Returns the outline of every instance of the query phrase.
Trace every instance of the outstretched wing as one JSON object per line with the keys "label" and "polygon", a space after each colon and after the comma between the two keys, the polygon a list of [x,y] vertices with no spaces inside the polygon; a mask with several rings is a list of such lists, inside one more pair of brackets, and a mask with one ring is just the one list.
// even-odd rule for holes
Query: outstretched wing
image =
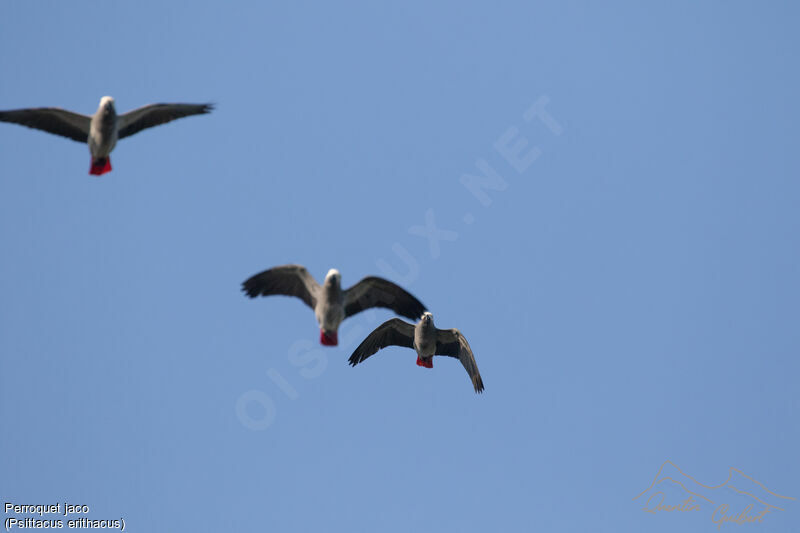
{"label": "outstretched wing", "polygon": [[0,121],[14,123],[71,139],[80,142],[86,143],[88,139],[91,117],[58,108],[32,108],[15,110],[0,111]]}
{"label": "outstretched wing", "polygon": [[302,265],[285,265],[269,269],[251,277],[242,283],[242,289],[251,299],[259,296],[282,295],[298,297],[314,310],[317,300],[317,296],[321,287]]}
{"label": "outstretched wing", "polygon": [[357,347],[349,359],[350,366],[354,366],[374,354],[382,348],[393,345],[413,348],[414,334],[415,325],[409,324],[398,318],[394,318],[385,322],[368,335],[364,341]]}
{"label": "outstretched wing", "polygon": [[118,138],[122,139],[135,134],[145,129],[160,125],[187,116],[209,113],[213,108],[213,104],[162,104],[151,104],[128,112],[119,116],[119,125]]}
{"label": "outstretched wing", "polygon": [[371,276],[363,279],[345,291],[344,298],[345,313],[347,317],[354,315],[368,308],[381,307],[391,309],[399,315],[416,320],[426,311],[425,306],[415,297],[396,284],[382,278]]}
{"label": "outstretched wing", "polygon": [[466,339],[458,329],[453,329],[441,330],[437,330],[437,341],[436,354],[454,357],[459,359],[466,370],[472,381],[476,393],[480,393],[485,389],[472,351]]}

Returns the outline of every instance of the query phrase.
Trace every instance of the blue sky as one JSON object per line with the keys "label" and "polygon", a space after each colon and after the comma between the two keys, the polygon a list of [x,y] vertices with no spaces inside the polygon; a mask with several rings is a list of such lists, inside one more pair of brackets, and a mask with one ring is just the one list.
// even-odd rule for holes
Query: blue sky
{"label": "blue sky", "polygon": [[[88,176],[89,150],[77,143],[10,124],[0,124],[0,494],[2,502],[87,504],[93,519],[123,518],[132,531],[713,531],[717,504],[744,509],[746,497],[720,488],[699,511],[646,513],[635,496],[647,488],[667,459],[702,485],[719,485],[734,467],[764,485],[744,489],[779,507],[760,524],[724,525],[721,530],[791,531],[800,528],[800,502],[772,495],[800,497],[799,361],[798,151],[797,7],[789,2],[679,2],[652,8],[633,2],[505,2],[491,7],[478,2],[287,4],[195,2],[189,7],[160,3],[49,2],[0,4],[0,109],[53,105],[91,114],[104,94],[115,96],[119,112],[156,101],[216,102],[217,111],[144,132],[120,142],[112,156],[114,171],[98,179]],[[399,281],[432,310],[440,327],[458,327],[470,340],[487,390],[478,397],[457,360],[437,360],[433,371],[416,367],[412,351],[388,348],[355,369],[345,363],[354,346],[391,313],[377,310],[344,322],[338,349],[321,348],[313,314],[298,301],[279,297],[249,301],[239,291],[240,282],[261,269],[301,262],[319,279],[334,266],[347,286],[370,274]],[[494,169],[502,186],[476,196],[460,183],[482,164]],[[524,115],[536,102],[545,102],[550,122]],[[523,140],[520,164],[500,150]],[[664,483],[667,502],[684,499],[676,484]],[[427,236],[426,215],[443,234],[433,243]]]}

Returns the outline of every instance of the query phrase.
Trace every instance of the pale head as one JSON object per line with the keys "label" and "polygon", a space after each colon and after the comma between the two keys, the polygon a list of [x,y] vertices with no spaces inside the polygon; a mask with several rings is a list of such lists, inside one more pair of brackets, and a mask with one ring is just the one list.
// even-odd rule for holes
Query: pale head
{"label": "pale head", "polygon": [[103,96],[100,101],[99,107],[104,110],[115,110],[115,101],[113,97],[109,96]]}
{"label": "pale head", "polygon": [[326,285],[333,283],[337,285],[341,282],[341,276],[340,272],[336,269],[330,269],[326,275],[325,280]]}
{"label": "pale head", "polygon": [[432,313],[426,311],[422,314],[421,321],[424,324],[432,324],[433,322],[433,317]]}

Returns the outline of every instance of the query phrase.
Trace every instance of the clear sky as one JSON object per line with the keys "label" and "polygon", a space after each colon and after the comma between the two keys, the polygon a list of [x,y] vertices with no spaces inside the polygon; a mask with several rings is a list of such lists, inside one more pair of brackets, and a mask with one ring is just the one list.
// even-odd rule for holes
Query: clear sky
{"label": "clear sky", "polygon": [[[0,500],[19,504],[86,503],[93,519],[124,519],[130,531],[408,532],[537,531],[616,532],[718,531],[711,512],[724,502],[736,514],[749,500],[729,487],[707,490],[699,510],[647,513],[637,495],[654,482],[661,465],[687,488],[720,485],[734,467],[766,487],[735,474],[735,486],[774,506],[761,524],[723,525],[720,531],[800,531],[800,360],[800,250],[798,7],[790,2],[672,2],[646,8],[639,2],[410,2],[379,6],[375,3],[65,2],[0,2],[0,110],[53,105],[92,114],[103,95],[113,95],[121,112],[152,102],[216,102],[216,112],[145,131],[121,142],[112,155],[113,173],[90,178],[87,146],[19,126],[0,123]],[[432,371],[417,366],[411,350],[388,348],[354,369],[346,364],[351,351],[370,330],[393,315],[386,311],[369,312],[343,323],[339,348],[321,348],[314,316],[299,300],[277,297],[248,300],[239,284],[255,272],[285,263],[303,263],[319,280],[334,266],[347,286],[370,274],[402,283],[426,304],[440,327],[459,327],[473,348],[487,390],[479,397],[456,359],[438,358]],[[667,503],[685,499],[676,482],[659,483]],[[484,170],[494,177],[469,190]]]}

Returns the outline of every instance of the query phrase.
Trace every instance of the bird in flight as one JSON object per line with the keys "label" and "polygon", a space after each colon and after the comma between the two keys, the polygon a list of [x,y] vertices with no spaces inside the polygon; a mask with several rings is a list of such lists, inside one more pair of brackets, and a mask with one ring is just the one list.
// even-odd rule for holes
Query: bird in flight
{"label": "bird in flight", "polygon": [[320,328],[320,341],[322,345],[333,346],[338,345],[338,328],[343,320],[369,308],[381,307],[390,309],[402,316],[413,319],[419,318],[425,311],[425,307],[419,300],[396,284],[382,278],[372,276],[366,277],[348,289],[341,289],[341,275],[337,269],[330,269],[321,286],[309,273],[306,268],[300,265],[285,265],[269,269],[253,276],[242,283],[242,290],[250,297],[278,295],[294,296],[299,298],[307,305],[313,309]]}
{"label": "bird in flight", "polygon": [[458,329],[439,329],[435,327],[432,313],[425,312],[417,324],[410,324],[398,318],[390,319],[375,329],[355,350],[349,359],[350,366],[355,366],[380,350],[388,346],[399,346],[412,348],[418,353],[417,365],[427,368],[433,368],[433,355],[448,356],[459,359],[469,375],[476,393],[482,393],[484,386],[473,353],[466,339]]}
{"label": "bird in flight", "polygon": [[213,104],[150,104],[120,115],[116,114],[114,98],[105,95],[101,100],[97,111],[93,116],[89,116],[58,108],[34,108],[0,111],[0,121],[18,124],[68,138],[80,142],[88,144],[91,155],[90,175],[100,176],[112,170],[109,156],[118,141],[144,130],[182,117],[209,113],[213,108]]}

